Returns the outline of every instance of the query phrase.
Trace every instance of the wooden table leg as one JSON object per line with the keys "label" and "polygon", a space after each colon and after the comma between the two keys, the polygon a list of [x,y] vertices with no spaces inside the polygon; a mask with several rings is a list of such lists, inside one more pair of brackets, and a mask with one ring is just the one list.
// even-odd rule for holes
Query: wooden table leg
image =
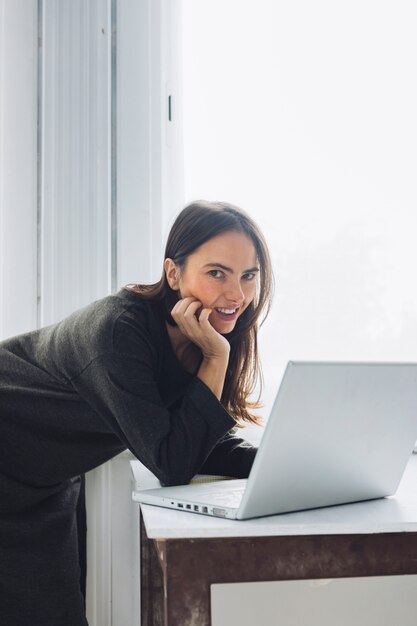
{"label": "wooden table leg", "polygon": [[141,563],[141,626],[165,626],[164,613],[164,589],[163,574],[156,548],[155,542],[147,537],[145,526],[141,514],[140,525],[141,532],[140,547],[141,553],[140,557]]}

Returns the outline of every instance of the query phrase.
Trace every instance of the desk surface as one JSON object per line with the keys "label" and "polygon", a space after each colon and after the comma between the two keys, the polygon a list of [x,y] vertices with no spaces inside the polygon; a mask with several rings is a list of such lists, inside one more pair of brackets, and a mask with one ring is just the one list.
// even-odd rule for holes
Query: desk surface
{"label": "desk surface", "polygon": [[[323,508],[295,513],[283,514],[241,521],[227,520],[199,514],[171,510],[149,505],[141,505],[148,538],[197,538],[220,537],[277,536],[386,533],[417,532],[417,454],[411,457],[396,494],[387,498]],[[138,461],[133,461],[136,475],[143,474],[143,485],[158,486],[157,481],[151,484],[150,472]]]}

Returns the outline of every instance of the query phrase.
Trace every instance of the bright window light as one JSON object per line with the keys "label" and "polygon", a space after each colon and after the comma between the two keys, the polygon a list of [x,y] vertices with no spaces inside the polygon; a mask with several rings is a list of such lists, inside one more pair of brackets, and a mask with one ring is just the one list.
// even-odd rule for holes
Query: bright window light
{"label": "bright window light", "polygon": [[259,335],[266,387],[264,397],[266,416],[288,359],[346,360],[416,360],[417,335],[417,291],[414,286],[417,263],[417,188],[416,184],[417,158],[417,40],[415,33],[417,6],[413,1],[353,0],[347,4],[323,0],[250,1],[245,0],[183,0],[183,52],[185,183],[186,201],[202,198],[230,201],[248,210],[263,228],[271,248],[276,278],[276,294],[273,310]]}

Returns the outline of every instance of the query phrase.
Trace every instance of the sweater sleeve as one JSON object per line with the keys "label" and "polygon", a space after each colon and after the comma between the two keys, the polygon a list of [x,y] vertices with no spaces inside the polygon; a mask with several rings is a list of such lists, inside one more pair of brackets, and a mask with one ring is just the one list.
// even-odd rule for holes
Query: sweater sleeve
{"label": "sweater sleeve", "polygon": [[235,425],[235,421],[205,384],[197,378],[192,378],[179,402],[170,409],[165,407],[160,396],[151,362],[142,349],[136,356],[111,353],[96,357],[72,382],[74,388],[107,423],[119,438],[146,467],[151,470],[164,485],[186,484],[197,473],[216,444]]}
{"label": "sweater sleeve", "polygon": [[210,453],[199,472],[203,474],[210,474],[228,476],[235,478],[246,478],[248,477],[258,449],[245,440],[236,436],[230,431],[219,441]]}

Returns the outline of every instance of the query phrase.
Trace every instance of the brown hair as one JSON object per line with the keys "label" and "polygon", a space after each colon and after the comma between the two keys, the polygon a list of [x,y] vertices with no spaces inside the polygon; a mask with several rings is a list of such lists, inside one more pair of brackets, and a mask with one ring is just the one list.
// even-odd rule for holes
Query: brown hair
{"label": "brown hair", "polygon": [[[190,204],[183,209],[176,218],[168,236],[164,257],[173,259],[182,272],[189,256],[208,240],[226,231],[236,231],[246,234],[253,242],[260,266],[259,287],[255,298],[238,319],[232,332],[225,335],[231,346],[229,362],[221,399],[222,403],[238,422],[251,422],[259,425],[262,419],[251,411],[261,407],[260,399],[263,383],[262,373],[258,355],[257,332],[270,310],[274,286],[272,267],[267,244],[259,228],[249,215],[238,207],[224,202],[212,202],[200,200]],[[178,299],[178,293],[170,288],[164,270],[161,279],[156,283],[148,285],[127,285],[126,288],[144,297],[162,302],[165,309],[166,321],[172,325],[176,325],[170,313]],[[258,381],[261,384],[257,401],[249,401],[249,396],[253,393]]]}

